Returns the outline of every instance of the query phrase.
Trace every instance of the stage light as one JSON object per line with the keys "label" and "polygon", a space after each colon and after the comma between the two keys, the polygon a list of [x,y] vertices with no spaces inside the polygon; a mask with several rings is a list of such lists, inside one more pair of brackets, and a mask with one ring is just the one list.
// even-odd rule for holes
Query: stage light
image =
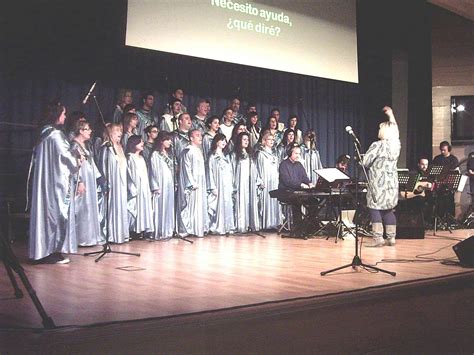
{"label": "stage light", "polygon": [[459,105],[458,105],[456,109],[458,112],[462,112],[465,111],[465,106],[461,104]]}

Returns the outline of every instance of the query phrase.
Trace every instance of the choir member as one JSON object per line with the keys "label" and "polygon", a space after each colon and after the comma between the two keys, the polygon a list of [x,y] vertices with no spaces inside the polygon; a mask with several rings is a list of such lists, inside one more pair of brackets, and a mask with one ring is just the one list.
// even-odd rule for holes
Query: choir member
{"label": "choir member", "polygon": [[197,102],[196,109],[196,114],[192,119],[192,128],[195,129],[199,129],[203,135],[205,133],[206,129],[207,110],[208,108],[208,100],[202,99],[201,99]]}
{"label": "choir member", "polygon": [[147,126],[159,123],[158,122],[158,118],[156,114],[152,111],[154,104],[154,96],[152,92],[145,92],[142,96],[142,107],[136,113],[138,117],[139,121],[137,129],[138,135],[142,135],[143,139],[146,139],[144,131]]}
{"label": "choir member", "polygon": [[129,241],[129,230],[127,204],[127,161],[121,144],[122,130],[121,124],[107,124],[107,140],[102,147],[99,158],[100,162],[99,166],[101,173],[107,181],[107,191],[104,197],[106,204],[104,201],[104,230],[109,242],[114,243],[123,243]]}
{"label": "choir member", "polygon": [[263,130],[265,131],[268,130],[274,137],[274,144],[275,148],[279,145],[283,137],[283,133],[282,132],[278,130],[278,121],[276,117],[272,116],[271,115],[268,119],[267,123]]}
{"label": "choir member", "polygon": [[303,145],[301,145],[302,162],[307,174],[310,179],[311,183],[316,184],[318,176],[314,171],[323,168],[321,161],[319,152],[316,148],[316,133],[312,130],[308,130],[305,134],[303,138]]}
{"label": "choir member", "polygon": [[238,135],[239,134],[243,132],[247,132],[246,125],[244,122],[240,122],[236,124],[235,124],[233,129],[230,141],[228,141],[225,151],[227,152],[225,153],[229,153],[233,151],[233,148]]}
{"label": "choir member", "polygon": [[132,104],[133,99],[132,95],[132,91],[128,89],[121,89],[119,92],[117,99],[117,103],[113,116],[113,123],[120,123],[122,122],[122,118],[124,113],[129,112],[124,110],[127,105]]}
{"label": "choir member", "polygon": [[277,122],[277,130],[282,134],[284,133],[285,127],[284,123],[280,121],[281,115],[280,110],[277,108],[273,108],[270,113],[271,118],[272,117],[275,117]]}
{"label": "choir member", "polygon": [[234,177],[233,185],[234,205],[234,215],[236,232],[241,233],[246,233],[250,227],[250,212],[252,208],[250,200],[250,189],[255,188],[255,184],[251,182],[251,164],[253,165],[251,160],[250,141],[250,135],[246,132],[241,132],[237,137],[232,154],[233,173]]}
{"label": "choir member", "polygon": [[179,115],[178,122],[179,125],[177,130],[173,132],[174,134],[174,152],[175,158],[179,160],[182,152],[184,148],[190,144],[189,133],[192,125],[191,116],[187,113],[183,113]]}
{"label": "choir member", "polygon": [[241,103],[240,99],[236,97],[231,100],[229,107],[232,111],[232,120],[235,125],[241,121],[245,124],[245,116],[239,112]]}
{"label": "choir member", "polygon": [[281,162],[288,157],[288,151],[294,144],[295,146],[295,132],[294,130],[289,128],[289,129],[285,130],[284,134],[283,135],[282,142],[278,145],[277,149],[277,153],[279,158],[280,163]]}
{"label": "choir member", "polygon": [[160,129],[169,132],[173,132],[177,127],[177,121],[179,117],[182,113],[182,101],[177,98],[173,98],[169,103],[170,110],[161,117],[160,124]]}
{"label": "choir member", "polygon": [[[179,99],[181,103],[180,108],[180,112],[177,113],[177,117],[179,114],[187,112],[187,108],[184,104],[183,102],[184,98],[184,90],[181,88],[177,88],[175,89],[174,89],[170,96],[170,100],[168,101],[171,101],[175,99]],[[167,114],[171,113],[171,106],[168,105],[166,108],[164,113]],[[170,132],[175,129],[172,129],[168,132]]]}
{"label": "choir member", "polygon": [[78,246],[94,246],[105,242],[100,226],[98,194],[98,189],[97,182],[101,175],[85,143],[90,140],[92,131],[87,121],[77,121],[73,132],[74,138],[71,144],[71,150],[80,154],[82,158],[82,163],[79,172],[79,177],[86,187],[85,192],[81,195],[76,196],[74,200],[75,222],[75,229]]}
{"label": "choir member", "polygon": [[229,107],[230,108],[226,108],[223,112],[222,124],[220,126],[221,133],[223,133],[228,141],[231,139],[234,126],[235,125],[233,121],[233,112],[231,108]]}
{"label": "choir member", "polygon": [[[29,257],[40,263],[67,263],[71,261],[67,258],[63,257],[61,253],[73,253],[77,251],[77,242],[73,234],[74,212],[70,207],[70,201],[76,193],[81,195],[85,190],[85,185],[77,180],[77,174],[80,163],[70,151],[70,146],[61,128],[66,118],[66,108],[58,102],[52,102],[47,107],[44,114],[45,125],[41,128],[39,140],[33,151],[32,161],[33,166],[32,199],[30,217]],[[75,188],[77,183],[77,192]]]}
{"label": "choir member", "polygon": [[154,235],[154,239],[161,240],[171,238],[175,229],[175,203],[174,174],[173,157],[169,154],[172,141],[172,134],[162,130],[158,135],[155,145],[155,149],[151,155],[149,175],[150,177],[150,187],[153,194],[152,198],[153,202]]}
{"label": "choir member", "polygon": [[203,137],[203,141],[202,146],[205,162],[208,159],[212,142],[212,141],[215,136],[219,131],[220,123],[219,117],[215,115],[210,117],[209,117],[206,122],[207,130]]}
{"label": "choir member", "polygon": [[259,142],[261,130],[260,123],[258,117],[257,111],[253,111],[247,114],[247,131],[249,132],[250,136],[250,146],[253,150],[254,149],[256,144]]}
{"label": "choir member", "polygon": [[295,143],[298,143],[296,144],[301,145],[303,142],[303,137],[302,132],[298,127],[298,119],[297,115],[293,114],[292,113],[289,117],[288,124],[288,128],[293,129],[295,132]]}
{"label": "choir member", "polygon": [[[399,185],[398,181],[397,164],[400,153],[401,147],[399,136],[399,130],[392,109],[386,105],[382,111],[388,116],[389,120],[379,124],[378,141],[373,142],[362,159],[362,163],[368,170],[369,184],[366,197],[372,224],[372,228],[373,240],[366,246],[375,247],[380,247],[386,245],[391,246],[395,245],[396,229],[396,217],[394,213],[394,209],[398,203]],[[384,226],[387,239],[384,242]]]}
{"label": "choir member", "polygon": [[123,129],[122,142],[121,140],[122,147],[126,147],[128,139],[133,135],[137,135],[138,133],[138,126],[139,122],[137,114],[133,113],[125,113],[123,116]]}
{"label": "choir member", "polygon": [[225,137],[222,133],[218,133],[213,139],[211,147],[211,153],[208,160],[207,171],[208,206],[209,220],[209,229],[210,233],[219,234],[225,234],[233,232],[235,228],[232,195],[232,188],[228,188],[233,184],[233,170],[230,158],[223,153],[227,143]]}
{"label": "choir member", "polygon": [[159,129],[157,125],[151,125],[146,128],[145,131],[147,138],[147,139],[144,144],[144,148],[142,154],[147,164],[149,164],[150,158],[155,145],[155,141],[158,135],[159,131]]}
{"label": "choir member", "polygon": [[178,214],[179,218],[179,234],[183,236],[190,235],[190,236],[203,237],[208,230],[207,197],[205,166],[204,160],[201,148],[202,140],[202,136],[200,130],[191,130],[189,133],[190,143],[183,151],[180,158],[180,166],[178,190],[179,208]]}
{"label": "choir member", "polygon": [[154,231],[153,222],[152,199],[150,188],[147,165],[142,155],[144,144],[141,136],[135,135],[130,137],[126,149],[127,154],[128,176],[127,182],[128,190],[128,202],[129,230],[135,235],[139,237],[150,237]]}
{"label": "choir member", "polygon": [[273,135],[269,132],[265,132],[262,139],[262,149],[257,152],[256,159],[256,163],[258,175],[257,180],[257,185],[260,190],[259,193],[259,208],[261,215],[262,229],[276,229],[281,223],[282,218],[280,206],[278,200],[270,197],[269,191],[278,189],[278,170],[279,166],[278,157],[274,152],[273,147],[275,141]]}

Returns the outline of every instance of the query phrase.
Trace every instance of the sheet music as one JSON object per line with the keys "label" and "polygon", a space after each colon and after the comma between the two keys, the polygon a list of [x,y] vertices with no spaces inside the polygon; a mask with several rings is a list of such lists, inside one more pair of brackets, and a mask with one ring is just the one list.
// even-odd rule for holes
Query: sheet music
{"label": "sheet music", "polygon": [[338,169],[336,168],[323,168],[325,169],[321,169],[315,170],[316,174],[328,182],[331,183],[335,181],[349,181],[350,177]]}

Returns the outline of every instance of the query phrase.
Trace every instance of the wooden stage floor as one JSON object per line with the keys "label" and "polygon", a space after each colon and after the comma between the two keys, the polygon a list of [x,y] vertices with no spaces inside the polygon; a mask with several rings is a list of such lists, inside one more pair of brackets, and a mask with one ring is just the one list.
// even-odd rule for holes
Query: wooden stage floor
{"label": "wooden stage floor", "polygon": [[[362,247],[363,262],[397,272],[396,276],[359,269],[348,268],[326,276],[320,276],[320,272],[352,262],[355,240],[349,237],[334,244],[334,237],[327,241],[323,238],[305,240],[283,239],[274,233],[266,233],[266,239],[256,235],[240,236],[211,236],[194,240],[194,244],[176,240],[160,242],[136,241],[123,245],[113,245],[115,251],[141,252],[141,257],[109,254],[96,264],[91,256],[73,255],[69,265],[32,265],[27,263],[26,243],[19,242],[12,247],[25,269],[27,275],[46,311],[58,326],[83,325],[158,317],[245,306],[285,300],[319,296],[389,286],[398,283],[412,282],[474,271],[454,265],[443,265],[442,259],[457,260],[452,248],[457,242],[474,234],[474,230],[456,230],[452,234],[440,231],[436,237],[429,232],[423,240],[398,239],[396,247],[370,248]],[[5,269],[0,269],[0,328],[42,328],[41,319],[26,293],[24,299],[15,299]],[[98,248],[81,248],[81,254]],[[380,262],[391,258],[393,262]]]}

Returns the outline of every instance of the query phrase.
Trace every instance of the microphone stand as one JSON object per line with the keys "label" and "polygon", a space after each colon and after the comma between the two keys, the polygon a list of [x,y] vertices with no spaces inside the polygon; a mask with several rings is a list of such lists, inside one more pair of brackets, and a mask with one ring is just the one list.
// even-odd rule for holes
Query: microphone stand
{"label": "microphone stand", "polygon": [[[355,254],[351,263],[325,271],[321,272],[321,276],[324,276],[330,273],[343,269],[350,267],[354,269],[357,267],[362,267],[366,269],[383,272],[391,275],[392,276],[396,276],[396,273],[363,263],[361,258],[359,254],[359,219],[356,219],[355,228]],[[356,159],[359,165],[361,166],[365,176],[367,179],[368,185],[370,188],[370,183],[368,177],[365,167],[363,166],[360,152],[360,148],[358,144],[354,138],[353,142],[354,146],[354,150],[356,154]],[[356,165],[355,178],[355,193],[356,205],[358,208],[359,202],[358,198],[359,182],[359,178],[358,169]],[[375,203],[375,196],[376,195],[372,194],[374,201]]]}
{"label": "microphone stand", "polygon": [[176,172],[178,171],[178,166],[177,161],[178,157],[176,155],[176,145],[177,137],[178,133],[177,120],[172,111],[171,111],[173,127],[173,131],[177,133],[173,135],[172,155],[173,157],[173,178],[174,200],[174,226],[173,233],[170,239],[177,239],[185,241],[192,244],[195,242],[183,236],[179,235],[178,230],[177,232],[178,227],[177,214],[178,213],[177,194]]}
{"label": "microphone stand", "polygon": [[[106,229],[105,238],[105,242],[102,247],[102,251],[89,252],[82,255],[86,256],[95,255],[100,255],[95,259],[95,263],[99,261],[107,254],[113,253],[116,254],[130,255],[139,257],[140,253],[123,252],[119,251],[112,251],[109,240],[109,175],[110,173],[108,164],[109,160],[109,154],[107,154],[105,163],[106,171],[105,181],[106,181],[107,190],[104,194],[105,212]],[[112,148],[114,155],[118,155],[111,141],[111,138],[105,122],[105,120],[99,104],[96,97],[95,93],[91,93],[100,116],[106,133],[108,138],[108,143],[106,143],[107,149]]]}

